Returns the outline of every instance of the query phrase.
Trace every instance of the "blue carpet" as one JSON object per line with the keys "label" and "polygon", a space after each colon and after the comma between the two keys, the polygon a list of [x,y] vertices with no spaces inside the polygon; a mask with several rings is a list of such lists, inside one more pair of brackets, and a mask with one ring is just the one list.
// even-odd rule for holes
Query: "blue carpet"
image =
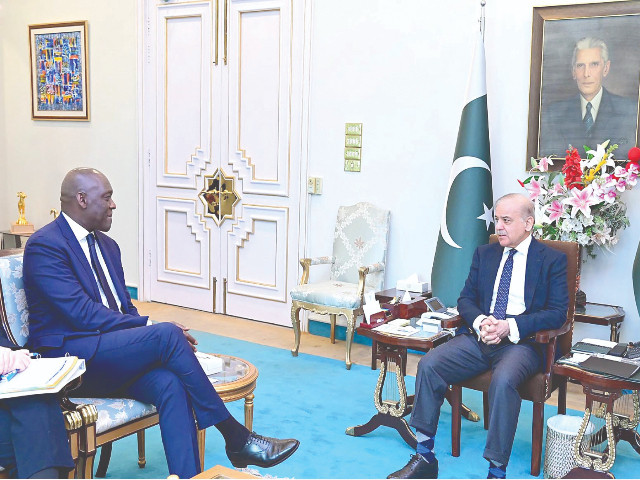
{"label": "blue carpet", "polygon": [[[374,414],[373,393],[378,373],[366,366],[354,365],[349,372],[344,367],[344,362],[305,354],[293,359],[289,350],[283,350],[205,333],[192,331],[202,351],[226,353],[246,359],[258,367],[259,376],[255,393],[254,430],[264,435],[297,438],[302,442],[299,450],[289,459],[278,466],[260,471],[263,475],[294,478],[383,478],[404,465],[413,452],[393,429],[382,427],[364,437],[352,437],[345,434],[346,427],[364,423]],[[451,457],[450,407],[445,401],[436,438],[436,454],[439,461],[441,478],[486,478],[487,463],[482,456],[486,435],[481,422],[473,423],[463,419],[461,457]],[[158,426],[147,430],[146,443],[147,466],[143,470],[137,467],[137,445],[135,435],[115,442],[107,478],[166,478],[168,474]],[[532,402],[523,402],[518,429],[507,474],[511,478],[530,478],[531,420]],[[618,447],[615,465],[611,471],[618,478],[638,478],[638,456],[627,443],[623,442]],[[223,439],[214,427],[207,432],[205,469],[217,464],[232,467],[225,454]],[[482,397],[480,393],[464,389],[463,400],[473,411],[482,412]],[[232,414],[241,422],[244,417],[242,400],[226,404]],[[546,406],[545,418],[556,415],[556,407]],[[414,386],[414,377],[407,377],[407,387],[412,393]],[[582,416],[581,412],[567,411],[572,415]]]}

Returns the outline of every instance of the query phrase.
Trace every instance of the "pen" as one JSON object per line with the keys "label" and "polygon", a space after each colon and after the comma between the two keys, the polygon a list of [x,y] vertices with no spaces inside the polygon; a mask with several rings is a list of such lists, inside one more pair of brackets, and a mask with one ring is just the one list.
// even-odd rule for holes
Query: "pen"
{"label": "pen", "polygon": [[13,378],[18,372],[17,368],[13,370],[4,374],[0,375],[0,382],[7,382]]}

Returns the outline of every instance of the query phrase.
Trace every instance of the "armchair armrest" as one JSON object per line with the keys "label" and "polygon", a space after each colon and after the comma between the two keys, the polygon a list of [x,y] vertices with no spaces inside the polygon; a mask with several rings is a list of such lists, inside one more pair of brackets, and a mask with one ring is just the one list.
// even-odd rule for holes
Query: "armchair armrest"
{"label": "armchair armrest", "polygon": [[386,268],[384,263],[375,263],[368,266],[361,266],[358,270],[359,274],[358,293],[361,303],[363,302],[366,274],[382,271]]}
{"label": "armchair armrest", "polygon": [[323,256],[319,257],[315,257],[305,258],[300,259],[300,263],[303,268],[302,276],[300,281],[300,285],[307,284],[309,280],[309,270],[311,265],[328,264],[333,264],[335,261],[335,257],[331,256]]}
{"label": "armchair armrest", "polygon": [[441,322],[441,327],[444,328],[449,329],[461,327],[463,325],[463,321],[460,315],[455,316],[448,319],[442,319]]}
{"label": "armchair armrest", "polygon": [[537,332],[535,338],[536,342],[543,343],[549,343],[555,338],[569,331],[571,326],[571,322],[566,322],[562,327],[558,329],[548,330],[542,330]]}

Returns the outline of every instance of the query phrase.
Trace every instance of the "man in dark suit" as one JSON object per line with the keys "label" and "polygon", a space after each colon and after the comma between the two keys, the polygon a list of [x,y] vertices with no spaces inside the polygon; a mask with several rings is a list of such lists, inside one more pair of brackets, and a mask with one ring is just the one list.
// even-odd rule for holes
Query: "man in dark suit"
{"label": "man in dark suit", "polygon": [[611,144],[617,144],[625,152],[631,147],[636,145],[636,137],[639,101],[613,94],[603,87],[603,81],[610,71],[609,49],[603,40],[592,37],[587,37],[578,41],[575,45],[572,62],[572,74],[579,91],[575,96],[543,106],[541,125],[539,156],[551,155],[562,156],[570,144],[584,154],[581,149],[586,145],[593,148],[607,140],[611,140]]}
{"label": "man in dark suit", "polygon": [[[0,466],[9,472],[10,476],[20,478],[65,478],[68,471],[75,467],[70,451],[67,434],[58,400],[55,395],[45,394],[0,400]],[[9,348],[14,346],[4,337],[0,328],[0,375],[15,370],[22,371],[28,368],[30,360],[28,351],[14,351]]]}
{"label": "man in dark suit", "polygon": [[27,300],[30,312],[30,346],[45,356],[60,356],[68,353],[86,359],[88,366],[77,396],[107,397],[122,395],[156,405],[169,473],[188,479],[200,472],[195,419],[200,430],[215,425],[225,439],[227,455],[236,468],[251,465],[269,467],[284,461],[297,449],[299,442],[293,439],[282,440],[261,436],[249,431],[231,416],[205,374],[194,354],[196,341],[180,324],[164,323],[148,325],[148,317],[139,315],[126,289],[119,245],[104,233],[110,229],[115,204],[112,198],[113,190],[107,178],[99,171],[87,167],[71,170],[64,178],[61,189],[61,216],[31,236],[25,248],[23,273]]}
{"label": "man in dark suit", "polygon": [[437,478],[438,464],[433,451],[440,410],[448,386],[492,369],[492,382],[489,389],[489,428],[483,457],[489,460],[489,478],[505,478],[519,415],[521,400],[517,387],[543,367],[542,347],[535,342],[535,333],[540,330],[558,328],[564,324],[568,308],[567,261],[565,254],[537,242],[531,235],[534,222],[534,206],[528,198],[519,194],[508,194],[495,203],[495,228],[500,242],[478,247],[474,254],[468,278],[458,300],[458,311],[466,325],[448,342],[430,351],[420,360],[416,377],[415,398],[410,424],[416,428],[418,441],[417,452],[405,467],[391,474],[388,478]]}

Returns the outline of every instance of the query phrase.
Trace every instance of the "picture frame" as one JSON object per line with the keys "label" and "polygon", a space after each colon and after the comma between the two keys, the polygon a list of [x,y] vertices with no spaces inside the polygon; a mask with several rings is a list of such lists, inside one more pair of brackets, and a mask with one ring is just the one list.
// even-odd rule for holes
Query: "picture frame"
{"label": "picture frame", "polygon": [[88,21],[71,21],[69,22],[29,25],[30,60],[31,74],[31,119],[36,120],[63,120],[90,121],[89,95],[88,42],[87,36],[88,28]]}
{"label": "picture frame", "polygon": [[[585,146],[593,148],[607,140],[620,146],[615,153],[615,160],[625,160],[630,147],[638,145],[638,128],[640,120],[640,50],[636,47],[640,42],[640,1],[633,0],[603,3],[533,8],[529,111],[526,170],[531,168],[530,158],[550,157],[554,163],[551,169],[558,170],[562,169],[569,144],[577,149],[582,159],[586,157]],[[594,118],[587,119],[587,108],[591,112],[594,107],[586,105],[595,93],[594,104],[598,103]],[[594,62],[599,62],[600,66],[593,70]]]}

